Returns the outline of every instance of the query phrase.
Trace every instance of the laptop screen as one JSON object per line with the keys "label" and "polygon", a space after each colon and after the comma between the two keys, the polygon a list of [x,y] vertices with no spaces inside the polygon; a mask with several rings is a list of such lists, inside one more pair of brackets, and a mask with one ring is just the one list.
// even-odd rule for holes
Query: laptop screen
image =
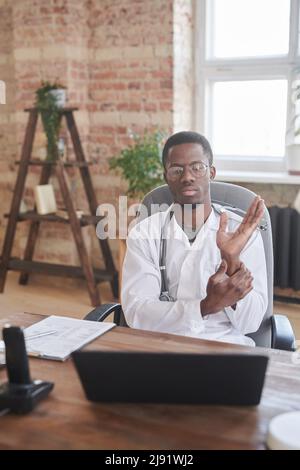
{"label": "laptop screen", "polygon": [[268,360],[268,356],[245,354],[208,354],[129,352],[101,351],[77,351],[72,354],[74,362],[86,395],[89,400],[97,402],[168,403],[238,405],[257,405],[260,401]]}

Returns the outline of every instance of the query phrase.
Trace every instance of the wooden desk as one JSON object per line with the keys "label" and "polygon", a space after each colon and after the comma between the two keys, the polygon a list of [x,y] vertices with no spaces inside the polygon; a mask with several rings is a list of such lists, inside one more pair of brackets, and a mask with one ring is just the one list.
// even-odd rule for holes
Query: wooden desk
{"label": "wooden desk", "polygon": [[[22,416],[8,414],[0,418],[0,449],[186,449],[263,449],[269,421],[274,416],[282,412],[300,409],[300,365],[292,363],[292,353],[268,350],[260,348],[255,349],[215,342],[194,339],[172,335],[152,333],[124,328],[116,327],[89,345],[87,349],[108,350],[133,350],[199,352],[246,351],[253,353],[267,353],[271,360],[269,366],[261,404],[256,407],[232,407],[189,405],[115,404],[93,404],[85,399],[82,388],[71,360],[61,363],[33,358],[30,361],[32,377],[56,382],[55,387],[47,399],[41,402],[31,414]],[[30,314],[14,314],[0,321],[0,327],[8,321],[12,324],[27,326],[41,319],[42,316]],[[5,370],[1,370],[0,377],[1,382],[6,380]]]}

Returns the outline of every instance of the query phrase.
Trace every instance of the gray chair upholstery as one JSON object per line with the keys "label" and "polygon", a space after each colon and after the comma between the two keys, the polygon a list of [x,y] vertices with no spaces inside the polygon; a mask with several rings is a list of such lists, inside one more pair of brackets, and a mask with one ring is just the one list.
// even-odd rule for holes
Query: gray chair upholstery
{"label": "gray chair upholstery", "polygon": [[[270,218],[267,208],[265,208],[263,219],[266,230],[261,230],[262,237],[265,251],[268,281],[268,306],[264,318],[260,327],[257,332],[248,335],[254,339],[257,346],[270,347],[279,349],[294,350],[295,340],[292,328],[286,316],[273,314],[273,253],[272,234]],[[228,183],[211,181],[211,201],[226,206],[230,206],[233,212],[235,207],[246,212],[256,194],[249,190],[240,186]],[[158,208],[163,204],[171,205],[173,202],[173,198],[167,185],[163,185],[149,192],[145,197],[142,204],[147,207],[148,213],[140,212],[139,219],[141,220],[145,217],[165,208]],[[120,304],[111,304],[98,307],[88,314],[87,319],[103,320],[109,314],[114,311],[115,313],[114,321],[119,325],[126,326],[126,322]]]}

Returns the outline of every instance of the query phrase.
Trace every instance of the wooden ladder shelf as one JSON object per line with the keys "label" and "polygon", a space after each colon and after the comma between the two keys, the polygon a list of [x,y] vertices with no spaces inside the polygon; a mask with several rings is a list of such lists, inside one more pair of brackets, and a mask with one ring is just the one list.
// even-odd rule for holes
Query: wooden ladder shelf
{"label": "wooden ladder shelf", "polygon": [[[96,306],[101,304],[97,283],[109,281],[111,286],[114,297],[118,297],[118,276],[108,242],[108,240],[99,240],[99,245],[102,252],[105,265],[105,269],[94,269],[92,265],[85,246],[81,229],[88,224],[96,225],[100,218],[96,217],[97,203],[89,169],[90,164],[85,158],[73,113],[77,108],[65,108],[61,110],[61,118],[65,116],[73,145],[76,158],[74,162],[63,162],[58,153],[53,161],[30,160],[39,112],[36,107],[24,110],[30,113],[22,150],[17,179],[13,195],[3,247],[0,268],[0,292],[3,292],[8,270],[21,271],[19,284],[28,284],[29,273],[33,272],[68,277],[85,278],[92,305]],[[68,223],[70,224],[80,261],[81,266],[73,266],[33,261],[34,250],[41,221]],[[39,215],[35,210],[20,214],[20,205],[24,190],[26,177],[30,165],[38,165],[42,167],[39,185],[48,184],[53,168],[56,175],[66,210],[67,218],[61,217],[55,214]],[[69,189],[65,167],[74,166],[79,169],[91,213],[78,218]],[[11,255],[17,224],[18,221],[30,220],[29,234],[23,260],[12,258]]]}

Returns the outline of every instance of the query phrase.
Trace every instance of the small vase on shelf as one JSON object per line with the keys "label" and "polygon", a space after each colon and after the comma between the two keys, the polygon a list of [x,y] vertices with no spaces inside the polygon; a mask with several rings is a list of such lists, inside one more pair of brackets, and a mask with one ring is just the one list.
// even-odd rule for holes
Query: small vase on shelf
{"label": "small vase on shelf", "polygon": [[295,143],[290,145],[289,144],[286,148],[287,160],[287,169],[289,174],[292,175],[300,175],[300,144]]}

